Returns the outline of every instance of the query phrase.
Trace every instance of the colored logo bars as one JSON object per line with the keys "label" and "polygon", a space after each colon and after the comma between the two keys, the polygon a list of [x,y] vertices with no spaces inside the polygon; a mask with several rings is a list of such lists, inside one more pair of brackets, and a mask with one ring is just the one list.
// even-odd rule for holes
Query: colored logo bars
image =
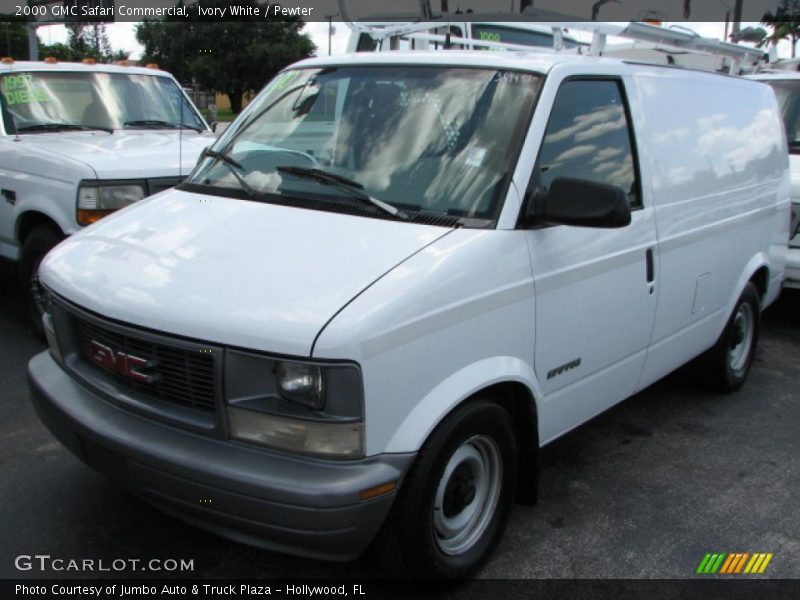
{"label": "colored logo bars", "polygon": [[760,574],[764,572],[773,556],[773,553],[707,553],[696,570],[697,574]]}

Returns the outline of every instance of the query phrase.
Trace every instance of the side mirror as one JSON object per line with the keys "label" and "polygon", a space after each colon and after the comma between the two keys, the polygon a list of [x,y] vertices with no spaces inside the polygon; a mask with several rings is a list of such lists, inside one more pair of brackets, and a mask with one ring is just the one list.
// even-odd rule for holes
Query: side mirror
{"label": "side mirror", "polygon": [[216,133],[217,125],[218,125],[217,121],[212,121],[210,124],[211,131],[215,133]]}
{"label": "side mirror", "polygon": [[631,214],[627,196],[624,190],[616,186],[578,179],[559,177],[553,180],[547,193],[530,203],[526,220],[546,223],[597,228],[623,228],[631,223]]}

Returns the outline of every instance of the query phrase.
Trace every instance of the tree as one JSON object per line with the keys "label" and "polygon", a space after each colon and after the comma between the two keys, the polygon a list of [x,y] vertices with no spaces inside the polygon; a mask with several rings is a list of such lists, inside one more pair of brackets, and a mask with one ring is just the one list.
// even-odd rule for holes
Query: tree
{"label": "tree", "polygon": [[67,45],[70,49],[74,60],[81,60],[85,58],[93,58],[99,61],[106,61],[111,59],[113,53],[104,24],[96,22],[87,23],[81,22],[67,23],[68,35]]}
{"label": "tree", "polygon": [[775,44],[784,39],[789,39],[791,43],[791,54],[792,58],[796,58],[796,44],[800,36],[800,0],[781,0],[774,14],[770,11],[764,14],[761,20],[762,24],[766,25],[772,29],[772,33],[765,37],[758,45],[760,47],[770,44]]}
{"label": "tree", "polygon": [[25,60],[29,59],[28,37],[26,22],[25,18],[17,17],[13,15],[0,15],[0,56],[9,56],[19,60]]}
{"label": "tree", "polygon": [[[194,23],[190,21],[186,21],[181,17],[167,17],[164,21],[145,21],[136,25],[136,40],[143,46],[142,61],[156,63],[163,69],[171,73],[182,83],[186,85],[191,84],[191,74],[189,68],[189,58],[193,58],[198,50],[195,46],[199,41],[193,31]],[[181,22],[176,21],[180,18]]]}
{"label": "tree", "polygon": [[55,58],[60,62],[67,62],[76,61],[77,59],[73,50],[67,45],[63,43],[56,43],[49,45],[40,43],[39,48],[39,55],[44,58],[51,57]]}
{"label": "tree", "polygon": [[[158,63],[185,84],[194,81],[204,88],[224,93],[229,97],[233,113],[240,113],[245,92],[258,90],[270,79],[288,64],[312,55],[316,49],[308,36],[301,33],[303,22],[299,19],[276,21],[263,19],[266,7],[255,0],[243,0],[237,3],[242,6],[261,7],[261,16],[227,22],[214,18],[196,19],[189,23],[184,20],[180,22],[143,23],[137,27],[137,38],[144,47],[143,59]],[[207,0],[202,3],[204,8],[229,7],[229,0]]]}
{"label": "tree", "polygon": [[39,56],[44,57],[53,57],[60,61],[69,62],[80,61],[86,58],[92,58],[100,62],[112,62],[119,60],[127,59],[128,53],[121,50],[112,50],[104,24],[94,22],[92,23],[67,23],[68,38],[66,43],[44,44],[39,42]]}

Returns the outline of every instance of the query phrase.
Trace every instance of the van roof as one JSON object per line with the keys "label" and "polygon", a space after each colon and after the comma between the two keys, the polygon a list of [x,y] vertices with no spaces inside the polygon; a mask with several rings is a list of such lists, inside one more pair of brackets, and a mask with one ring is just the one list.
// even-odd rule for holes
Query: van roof
{"label": "van roof", "polygon": [[315,67],[378,64],[406,64],[478,67],[529,71],[546,75],[555,65],[578,64],[608,65],[611,73],[630,72],[631,66],[638,71],[661,73],[666,69],[710,77],[728,77],[727,75],[701,70],[643,63],[617,58],[580,55],[570,51],[558,51],[546,49],[538,49],[530,51],[502,51],[498,52],[475,50],[420,51],[416,50],[396,50],[388,52],[361,52],[307,59],[294,65],[301,67]]}
{"label": "van roof", "polygon": [[800,80],[800,72],[788,71],[775,71],[767,73],[759,73],[747,75],[748,78],[755,79],[760,81],[783,80]]}
{"label": "van roof", "polygon": [[463,66],[525,70],[540,73],[547,73],[554,65],[569,62],[578,62],[583,63],[587,60],[620,63],[619,61],[539,49],[530,52],[520,51],[509,51],[495,52],[475,50],[453,50],[439,51],[399,50],[387,52],[362,52],[306,59],[296,65],[306,67],[341,66],[355,64],[409,64]]}
{"label": "van roof", "polygon": [[119,73],[162,76],[163,77],[171,77],[169,73],[158,69],[145,67],[117,65],[100,63],[89,64],[74,62],[64,62],[48,63],[41,61],[15,61],[9,64],[4,63],[0,64],[0,74],[11,72],[29,72],[33,71],[60,72],[88,72]]}

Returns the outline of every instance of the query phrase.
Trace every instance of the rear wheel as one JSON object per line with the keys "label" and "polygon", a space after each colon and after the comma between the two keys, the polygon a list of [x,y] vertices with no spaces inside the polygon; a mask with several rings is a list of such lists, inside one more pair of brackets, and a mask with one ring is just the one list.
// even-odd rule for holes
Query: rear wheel
{"label": "rear wheel", "polygon": [[725,329],[715,345],[701,357],[698,365],[701,370],[702,379],[708,386],[720,391],[733,391],[741,387],[746,380],[754,358],[759,335],[760,323],[760,303],[758,291],[753,283],[748,283],[741,295]]}
{"label": "rear wheel", "polygon": [[44,340],[44,330],[42,322],[42,317],[44,310],[44,292],[39,282],[38,273],[39,265],[46,254],[63,239],[62,235],[53,228],[45,225],[39,225],[32,230],[25,239],[22,249],[20,264],[21,287],[30,322],[35,334]]}
{"label": "rear wheel", "polygon": [[497,404],[487,400],[480,400],[463,405],[440,424],[424,445],[405,480],[389,517],[377,541],[387,573],[418,577],[455,579],[470,576],[486,561],[502,534],[514,495],[517,471],[517,443],[509,414]]}

